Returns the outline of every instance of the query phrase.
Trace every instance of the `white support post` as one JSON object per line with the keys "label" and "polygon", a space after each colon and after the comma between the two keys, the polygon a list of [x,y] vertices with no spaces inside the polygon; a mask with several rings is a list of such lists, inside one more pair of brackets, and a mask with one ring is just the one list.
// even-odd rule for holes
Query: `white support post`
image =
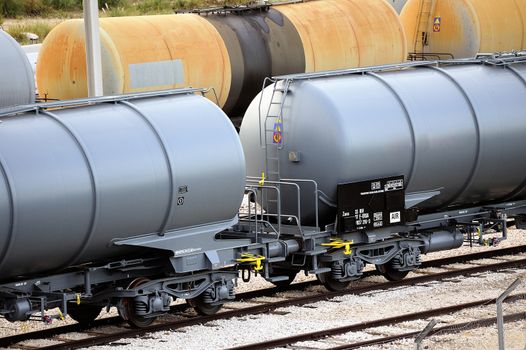
{"label": "white support post", "polygon": [[88,81],[88,93],[89,97],[103,96],[102,69],[102,64],[100,38],[98,11],[98,0],[83,0],[83,6],[85,30],[86,54],[87,79]]}
{"label": "white support post", "polygon": [[415,339],[416,349],[417,350],[422,350],[422,342],[427,335],[431,332],[438,322],[439,321],[432,319],[428,324],[417,336]]}
{"label": "white support post", "polygon": [[521,284],[521,280],[517,279],[498,297],[496,302],[497,310],[497,320],[498,336],[499,350],[505,350],[504,331],[504,318],[503,313],[502,304],[507,297]]}

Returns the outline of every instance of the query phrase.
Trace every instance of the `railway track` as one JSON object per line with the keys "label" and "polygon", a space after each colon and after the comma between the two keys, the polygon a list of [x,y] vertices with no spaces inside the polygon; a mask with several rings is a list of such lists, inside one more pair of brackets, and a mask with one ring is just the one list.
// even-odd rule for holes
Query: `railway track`
{"label": "railway track", "polygon": [[[430,336],[437,334],[450,334],[472,329],[493,326],[496,322],[495,317],[455,324],[434,329],[427,335]],[[379,338],[330,348],[328,350],[343,350],[358,349],[367,346],[371,346],[385,344],[404,339],[413,338],[420,334],[420,331],[415,331],[396,335]],[[504,320],[506,323],[520,321],[526,319],[526,311],[504,316]]]}
{"label": "railway track", "polygon": [[[486,299],[469,303],[465,303],[441,308],[434,309],[375,320],[363,322],[346,326],[334,328],[308,333],[257,343],[231,348],[228,350],[261,350],[287,346],[298,342],[318,340],[325,338],[350,332],[359,332],[378,327],[395,325],[404,322],[419,320],[453,313],[468,309],[496,303],[496,299]],[[337,348],[346,349],[352,349],[367,346],[377,345],[408,338],[414,337],[421,332],[417,331],[393,336],[378,338],[371,340],[348,344]],[[491,319],[446,326],[435,329],[431,334],[444,333],[460,329],[476,328],[488,325],[495,323],[495,317]],[[509,303],[526,298],[526,293],[510,296],[505,302]],[[508,320],[518,320],[511,314]],[[518,315],[522,315],[523,319],[526,313],[519,313]]]}
{"label": "railway track", "polygon": [[[176,329],[203,323],[215,320],[248,315],[272,312],[279,308],[290,306],[298,306],[324,300],[329,300],[335,297],[345,295],[355,295],[405,286],[456,277],[463,275],[469,275],[494,270],[500,270],[526,266],[526,259],[520,259],[450,271],[429,275],[424,275],[395,282],[388,282],[354,288],[339,292],[330,292],[274,302],[233,310],[224,311],[212,316],[203,316],[180,320],[161,323],[142,329],[136,329],[124,328],[116,333],[106,334],[86,331],[95,327],[112,325],[116,325],[122,322],[120,318],[114,317],[97,320],[89,326],[77,324],[54,328],[6,337],[0,339],[0,347],[8,347],[20,342],[35,339],[49,339],[57,335],[61,335],[72,332],[83,332],[90,333],[91,337],[84,339],[70,341],[60,337],[64,343],[47,347],[47,349],[72,349],[109,343],[120,339],[137,337],[147,333],[170,329]],[[526,245],[514,247],[427,261],[422,264],[421,269],[447,265],[526,252]],[[238,300],[245,301],[259,297],[270,296],[285,289],[275,287],[243,293],[237,295]],[[302,290],[317,283],[317,281],[309,281],[295,284],[288,287],[287,290]],[[174,313],[183,312],[190,307],[185,304],[179,304],[171,308]],[[364,274],[368,276],[379,274],[375,271],[371,271]],[[25,345],[15,347],[27,349],[32,347]]]}

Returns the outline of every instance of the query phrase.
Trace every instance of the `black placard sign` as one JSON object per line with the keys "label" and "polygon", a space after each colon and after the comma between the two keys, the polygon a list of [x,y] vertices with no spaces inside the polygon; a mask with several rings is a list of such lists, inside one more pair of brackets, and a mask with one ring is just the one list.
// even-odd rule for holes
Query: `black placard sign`
{"label": "black placard sign", "polygon": [[339,184],[337,189],[338,199],[338,228],[339,232],[350,232],[362,230],[371,230],[389,226],[401,225],[405,224],[405,185],[403,176],[396,176],[387,178],[351,183]]}

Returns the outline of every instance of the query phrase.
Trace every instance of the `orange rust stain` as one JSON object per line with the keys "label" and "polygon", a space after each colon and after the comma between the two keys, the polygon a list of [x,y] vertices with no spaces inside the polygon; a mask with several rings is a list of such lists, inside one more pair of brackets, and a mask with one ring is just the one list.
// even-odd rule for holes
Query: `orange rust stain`
{"label": "orange rust stain", "polygon": [[[231,80],[230,59],[225,45],[219,34],[209,22],[197,15],[184,14],[176,15],[106,18],[100,19],[101,31],[101,43],[103,54],[104,94],[114,94],[185,87],[194,87],[213,88],[218,96],[219,105],[223,106],[227,98]],[[82,20],[72,20],[59,25],[50,34],[44,43],[39,61],[40,69],[37,68],[37,80],[41,95],[47,93],[49,97],[67,99],[87,96],[86,68],[83,24]],[[130,65],[148,63],[164,62],[178,60],[183,68],[182,80],[174,83],[139,87],[132,85],[130,74]],[[215,103],[215,95],[208,95]]]}
{"label": "orange rust stain", "polygon": [[44,41],[38,59],[36,74],[39,90],[40,97],[66,99],[87,96],[85,49],[84,43],[77,40],[77,36],[82,36],[84,32],[82,24],[79,20],[72,20],[60,24],[53,30],[49,34]]}
{"label": "orange rust stain", "polygon": [[[428,31],[428,46],[418,45],[416,52],[435,53],[451,53],[457,58],[472,57],[481,52],[492,52],[518,50],[525,49],[526,15],[526,0],[436,0],[435,10],[430,16],[431,21],[437,17],[441,18],[440,32],[434,32],[429,26]],[[417,39],[414,35],[422,35],[416,29],[422,2],[427,0],[409,0],[402,11],[400,17],[407,36],[408,46],[412,52]]]}
{"label": "orange rust stain", "polygon": [[295,26],[300,36],[304,46],[307,72],[402,62],[407,58],[406,41],[402,26],[394,9],[385,0],[319,0],[298,4],[278,5],[274,8],[283,13]]}
{"label": "orange rust stain", "polygon": [[516,7],[518,11],[522,25],[522,42],[521,47],[522,45],[522,50],[526,50],[526,0],[515,0]]}

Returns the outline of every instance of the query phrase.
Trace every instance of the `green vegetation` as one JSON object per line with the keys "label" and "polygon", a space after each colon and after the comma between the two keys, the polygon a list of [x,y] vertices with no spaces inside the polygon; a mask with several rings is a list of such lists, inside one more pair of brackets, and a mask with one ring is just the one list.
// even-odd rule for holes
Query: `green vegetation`
{"label": "green vegetation", "polygon": [[6,31],[16,40],[23,45],[30,44],[34,43],[23,33],[31,33],[36,34],[39,38],[38,42],[41,42],[53,28],[52,24],[42,21],[36,21],[34,22],[29,22],[25,23],[15,24],[9,27]]}
{"label": "green vegetation", "polygon": [[[82,10],[82,0],[0,0],[0,16],[11,18],[23,16],[45,16],[43,17],[60,15],[62,16],[67,15],[67,12],[78,12]],[[99,7],[107,7],[128,6],[131,0],[99,0]]]}
{"label": "green vegetation", "polygon": [[[99,4],[99,8],[103,11],[102,15],[111,16],[136,15],[151,14],[160,14],[173,13],[174,10],[196,8],[200,7],[230,5],[246,3],[251,2],[248,0],[98,0]],[[71,17],[71,13],[78,13],[82,11],[82,0],[0,0],[0,18],[39,17],[45,17],[66,18]]]}
{"label": "green vegetation", "polygon": [[[24,33],[32,33],[40,36],[37,42],[41,42],[53,27],[65,19],[82,17],[82,0],[0,0],[0,25],[18,41],[22,44],[27,44],[31,43]],[[255,0],[98,0],[101,17],[134,16],[138,15],[169,14],[179,10],[230,5],[251,4]]]}
{"label": "green vegetation", "polygon": [[[106,1],[101,8],[105,15],[113,17],[120,16],[146,15],[149,14],[169,14],[179,10],[185,10],[199,8],[220,6],[227,5],[235,5],[252,3],[254,1],[248,0],[144,0],[140,1],[128,0],[118,0],[113,1],[113,5]],[[99,0],[99,4],[104,1]]]}

